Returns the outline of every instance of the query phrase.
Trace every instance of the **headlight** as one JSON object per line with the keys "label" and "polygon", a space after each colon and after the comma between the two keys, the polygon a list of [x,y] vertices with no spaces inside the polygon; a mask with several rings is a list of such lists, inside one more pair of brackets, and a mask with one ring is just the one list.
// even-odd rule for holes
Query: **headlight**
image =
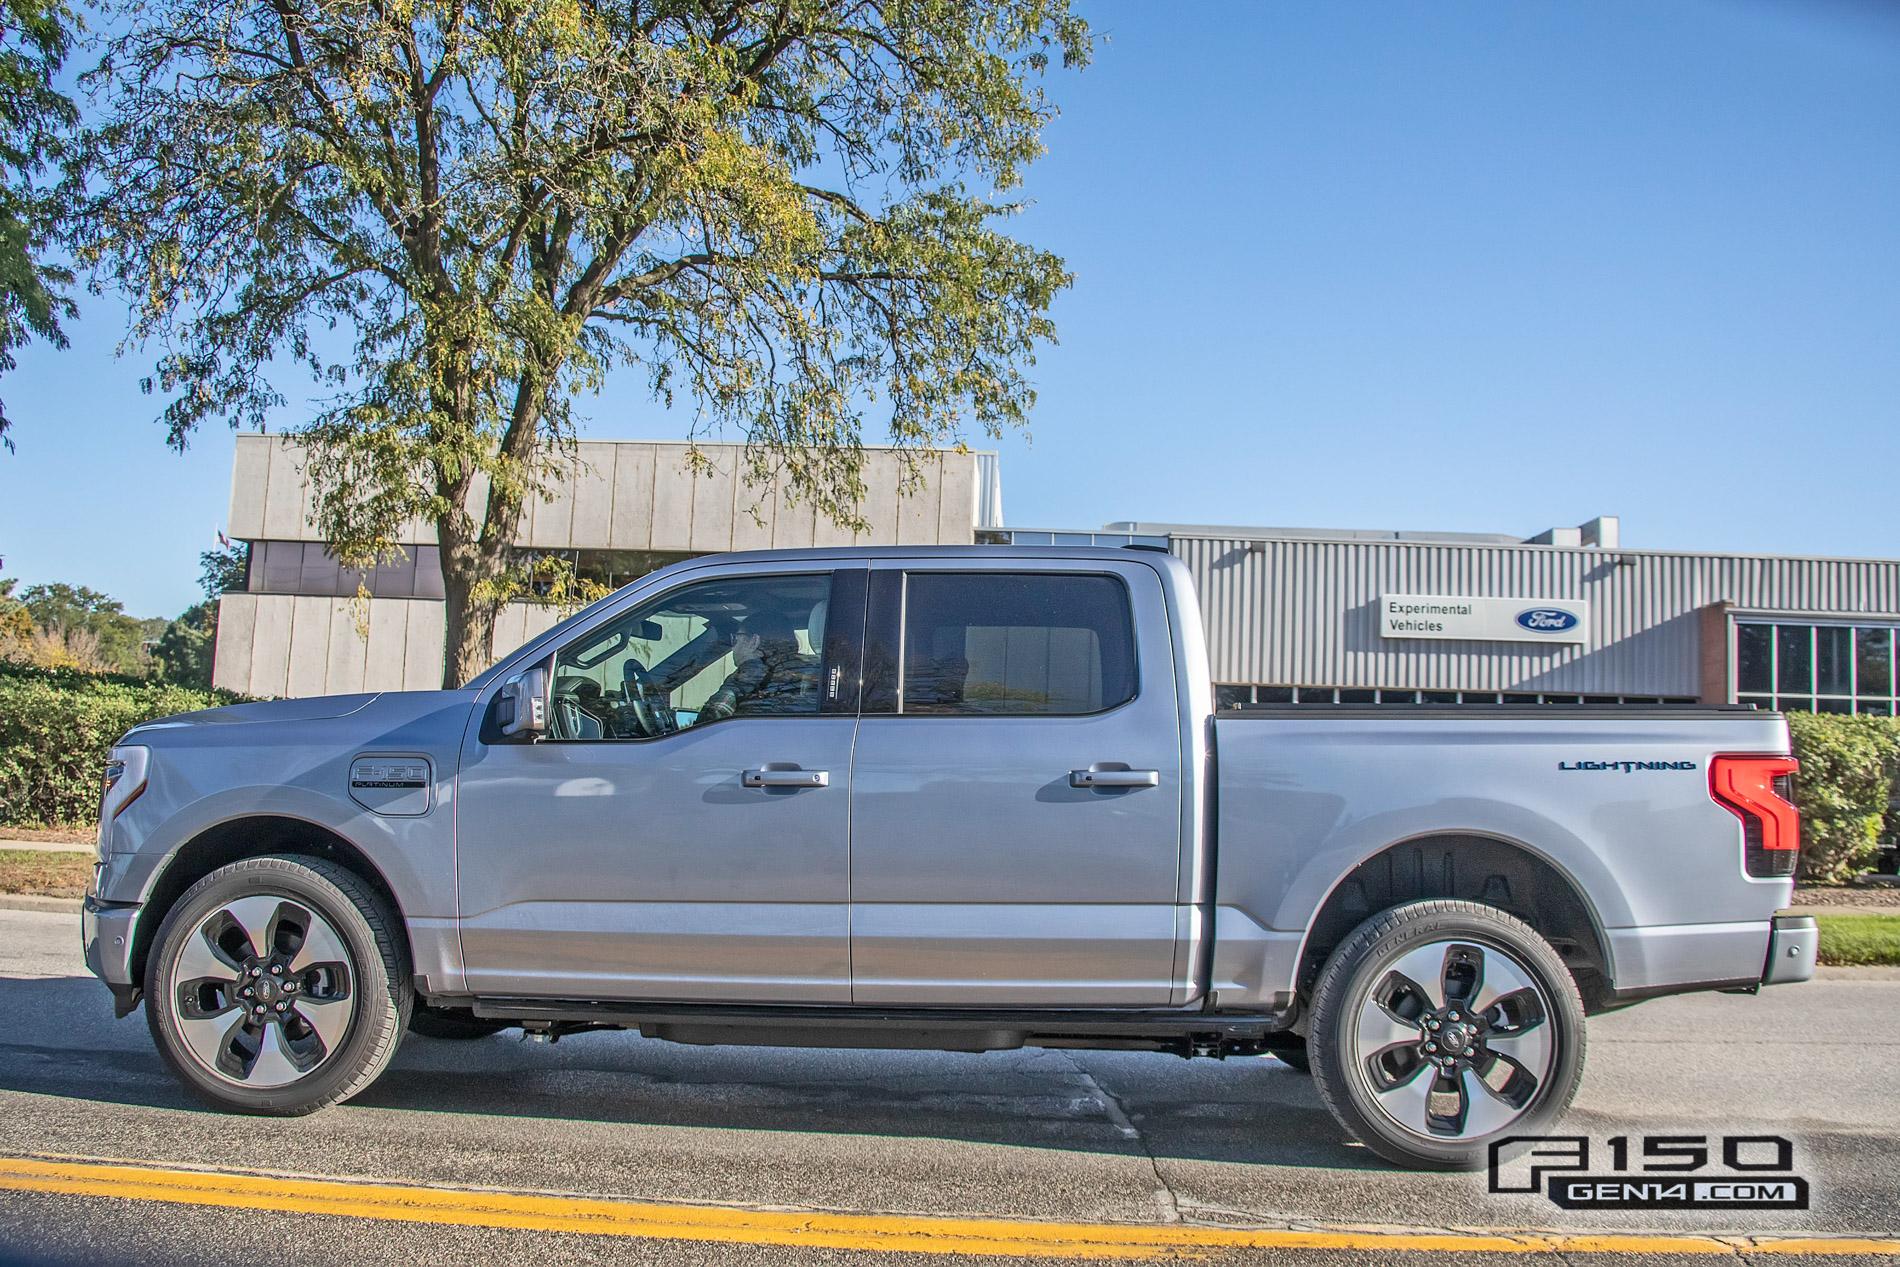
{"label": "headlight", "polygon": [[99,853],[104,857],[111,824],[146,788],[149,757],[149,749],[136,745],[117,746],[111,751],[104,774],[99,816]]}

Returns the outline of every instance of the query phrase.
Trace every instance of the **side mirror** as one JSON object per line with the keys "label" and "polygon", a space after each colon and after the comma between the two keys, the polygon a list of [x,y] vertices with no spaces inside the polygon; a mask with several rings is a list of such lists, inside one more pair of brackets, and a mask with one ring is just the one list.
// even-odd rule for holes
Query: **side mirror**
{"label": "side mirror", "polygon": [[539,666],[525,671],[507,683],[502,689],[498,719],[501,732],[505,736],[534,738],[546,734],[550,700],[548,669]]}

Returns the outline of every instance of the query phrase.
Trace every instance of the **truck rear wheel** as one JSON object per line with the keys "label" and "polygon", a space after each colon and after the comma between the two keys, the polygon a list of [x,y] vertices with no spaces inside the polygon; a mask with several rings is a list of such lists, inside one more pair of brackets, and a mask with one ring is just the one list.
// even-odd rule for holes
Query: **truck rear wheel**
{"label": "truck rear wheel", "polygon": [[1585,1043],[1583,1006],[1573,979],[1554,949],[1528,925],[1492,906],[1438,899],[1399,906],[1368,919],[1335,950],[1322,970],[1313,997],[1309,1042],[1315,1081],[1328,1108],[1355,1137],[1390,1162],[1423,1169],[1474,1169],[1484,1164],[1490,1142],[1503,1136],[1535,1134],[1551,1125],[1569,1105],[1580,1080]]}
{"label": "truck rear wheel", "polygon": [[162,1056],[187,1087],[218,1108],[278,1116],[302,1115],[343,1100],[365,1088],[388,1064],[406,1027],[412,1003],[406,952],[393,912],[359,876],[326,860],[297,856],[267,856],[243,860],[214,871],[185,892],[163,920],[147,960],[145,982],[148,1022]]}

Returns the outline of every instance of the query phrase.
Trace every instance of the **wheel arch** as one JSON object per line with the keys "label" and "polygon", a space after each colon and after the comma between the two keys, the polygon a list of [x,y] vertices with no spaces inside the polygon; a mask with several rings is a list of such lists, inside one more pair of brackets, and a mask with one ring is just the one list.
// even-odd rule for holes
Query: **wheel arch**
{"label": "wheel arch", "polygon": [[134,932],[130,961],[133,982],[143,981],[149,949],[167,914],[188,889],[211,872],[243,859],[274,854],[321,858],[346,868],[373,888],[387,905],[413,963],[413,949],[402,908],[389,881],[363,850],[329,827],[301,818],[279,814],[258,814],[227,819],[203,829],[174,851],[150,884]]}
{"label": "wheel arch", "polygon": [[1328,954],[1367,918],[1408,902],[1443,898],[1476,902],[1514,914],[1551,942],[1570,969],[1589,1011],[1598,1010],[1610,992],[1613,972],[1610,945],[1602,919],[1580,883],[1550,858],[1523,841],[1478,831],[1436,831],[1394,842],[1372,853],[1336,879],[1306,926],[1296,964],[1296,990],[1306,999]]}

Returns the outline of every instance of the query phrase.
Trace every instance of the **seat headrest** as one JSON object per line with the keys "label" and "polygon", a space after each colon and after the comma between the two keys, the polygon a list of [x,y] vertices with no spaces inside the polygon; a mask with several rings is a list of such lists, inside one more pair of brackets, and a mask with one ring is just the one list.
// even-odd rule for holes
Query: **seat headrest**
{"label": "seat headrest", "polygon": [[823,643],[828,615],[829,601],[828,597],[815,603],[808,618],[807,627],[808,637],[813,652],[823,654]]}

